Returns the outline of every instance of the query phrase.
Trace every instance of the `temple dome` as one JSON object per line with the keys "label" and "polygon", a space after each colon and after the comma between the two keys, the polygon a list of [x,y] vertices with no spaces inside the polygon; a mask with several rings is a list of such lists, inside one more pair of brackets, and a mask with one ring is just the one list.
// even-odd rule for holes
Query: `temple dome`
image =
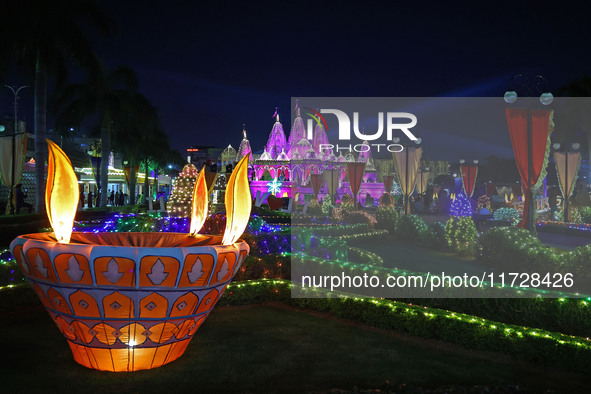
{"label": "temple dome", "polygon": [[287,155],[284,151],[283,148],[281,152],[278,156],[277,159],[277,160],[284,161],[288,161],[289,159]]}
{"label": "temple dome", "polygon": [[244,157],[245,155],[249,155],[249,161],[253,160],[252,150],[250,146],[249,140],[247,138],[246,132],[244,128],[243,129],[243,139],[240,144],[236,157],[236,161],[238,161]]}
{"label": "temple dome", "polygon": [[283,127],[279,120],[279,116],[277,113],[276,117],[276,121],[271,131],[266,147],[271,159],[276,159],[279,155],[283,149],[285,149],[287,144],[286,137],[284,132]]}
{"label": "temple dome", "polygon": [[231,145],[227,145],[229,146],[221,153],[220,158],[221,161],[226,164],[235,161],[237,152],[236,151]]}
{"label": "temple dome", "polygon": [[361,162],[365,162],[367,163],[371,157],[371,148],[369,145],[368,141],[364,141],[362,145],[363,146],[364,146],[360,153],[359,154],[358,159],[357,161]]}
{"label": "temple dome", "polygon": [[295,150],[296,151],[298,152],[300,157],[306,157],[307,152],[311,149],[312,149],[312,145],[311,144],[307,139],[303,138],[299,140],[299,141],[295,147],[296,148],[292,150],[292,156]]}
{"label": "temple dome", "polygon": [[259,158],[258,160],[263,161],[268,161],[272,160],[272,158],[271,156],[266,149],[265,149],[263,153]]}
{"label": "temple dome", "polygon": [[316,151],[311,147],[310,148],[306,153],[305,158],[308,159],[316,159],[317,157]]}
{"label": "temple dome", "polygon": [[297,149],[294,149],[293,154],[292,152],[291,160],[301,160],[301,157]]}
{"label": "temple dome", "polygon": [[323,126],[320,124],[316,124],[316,126],[314,132],[313,140],[313,144],[312,144],[315,151],[322,156],[325,156],[325,152],[321,151],[320,146],[329,144],[328,138],[325,131]]}
{"label": "temple dome", "polygon": [[[301,140],[306,138],[306,132],[304,122],[301,116],[299,105],[298,101],[297,108],[297,115],[291,130],[288,142],[292,148],[296,146],[299,142]],[[302,154],[301,150],[299,154]],[[292,153],[293,155],[293,148]]]}

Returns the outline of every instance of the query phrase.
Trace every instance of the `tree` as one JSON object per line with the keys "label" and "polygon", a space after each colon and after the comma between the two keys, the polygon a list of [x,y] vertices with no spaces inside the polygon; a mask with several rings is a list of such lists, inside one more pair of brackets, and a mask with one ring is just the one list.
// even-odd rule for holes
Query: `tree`
{"label": "tree", "polygon": [[[59,85],[66,81],[67,60],[71,60],[89,70],[97,69],[97,61],[82,25],[95,28],[102,33],[109,34],[114,28],[114,24],[99,7],[95,2],[88,0],[20,0],[18,1],[5,1],[0,4],[0,14],[3,18],[0,28],[0,58],[5,59],[13,58],[23,71],[34,78],[34,114],[35,150],[37,191],[36,196],[36,211],[41,212],[44,206],[45,161],[47,155],[45,142],[47,107],[47,88],[48,76],[53,77]],[[8,61],[0,61],[0,75],[4,74],[9,65]]]}
{"label": "tree", "polygon": [[485,159],[484,164],[479,164],[478,175],[479,182],[484,183],[490,181],[502,183],[513,183],[520,180],[519,174],[515,160],[497,157],[498,156],[491,155]]}
{"label": "tree", "polygon": [[[571,82],[557,90],[557,96],[576,98],[580,99],[566,99],[562,106],[556,109],[555,118],[556,127],[554,140],[560,142],[564,147],[570,141],[577,140],[582,146],[585,139],[588,147],[587,152],[587,158],[591,161],[591,99],[583,100],[579,98],[586,97],[591,97],[591,76],[585,75],[581,79]],[[588,178],[591,179],[591,171]]]}
{"label": "tree", "polygon": [[116,148],[128,162],[130,167],[130,202],[135,202],[135,195],[136,179],[135,166],[144,160],[148,160],[152,157],[157,157],[168,154],[168,138],[162,129],[157,109],[151,103],[146,97],[138,93],[134,93],[126,96],[123,102],[123,111],[122,116],[118,125],[119,129],[116,134]]}
{"label": "tree", "polygon": [[57,105],[63,107],[56,120],[56,130],[61,133],[67,132],[73,123],[78,124],[84,119],[90,117],[95,119],[97,123],[94,129],[100,131],[102,156],[100,174],[100,206],[106,206],[108,185],[108,161],[111,150],[111,140],[114,126],[121,117],[123,102],[129,95],[133,95],[137,89],[138,82],[135,72],[127,67],[118,67],[109,73],[102,67],[90,76],[85,84],[76,84],[65,87],[58,95]]}

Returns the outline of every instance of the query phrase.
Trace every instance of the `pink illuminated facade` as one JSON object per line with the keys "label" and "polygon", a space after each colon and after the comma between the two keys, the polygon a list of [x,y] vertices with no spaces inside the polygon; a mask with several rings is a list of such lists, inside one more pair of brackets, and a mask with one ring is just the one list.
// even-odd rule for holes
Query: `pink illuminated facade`
{"label": "pink illuminated facade", "polygon": [[[312,139],[307,140],[306,129],[299,108],[290,132],[289,138],[286,138],[283,126],[277,115],[262,155],[253,159],[252,151],[244,130],[243,139],[236,155],[236,160],[240,160],[246,153],[251,155],[249,176],[252,193],[254,197],[263,195],[270,192],[279,197],[294,197],[299,194],[298,202],[302,202],[304,194],[313,194],[310,179],[311,174],[320,174],[327,170],[334,169],[340,171],[339,186],[337,190],[338,200],[346,193],[351,194],[347,174],[347,163],[357,161],[366,163],[364,178],[359,193],[359,200],[363,204],[368,196],[372,197],[376,203],[379,198],[385,191],[383,183],[377,181],[377,172],[372,159],[368,144],[368,149],[356,154],[347,152],[344,157],[341,151],[337,154],[331,149],[320,149],[323,144],[330,144],[326,132],[321,125],[316,125]],[[325,184],[319,194],[320,199],[327,194],[327,189]],[[227,154],[222,159],[227,159]]]}

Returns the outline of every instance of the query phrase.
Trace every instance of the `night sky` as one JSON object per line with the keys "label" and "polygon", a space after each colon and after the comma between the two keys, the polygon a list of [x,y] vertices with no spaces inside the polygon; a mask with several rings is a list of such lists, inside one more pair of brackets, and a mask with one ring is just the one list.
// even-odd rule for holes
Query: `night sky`
{"label": "night sky", "polygon": [[[254,150],[262,150],[274,122],[272,115],[277,105],[286,134],[291,127],[291,96],[426,96],[502,97],[513,73],[543,74],[553,90],[590,72],[589,38],[591,34],[587,11],[557,1],[546,7],[537,2],[509,3],[497,2],[468,6],[453,5],[447,2],[389,2],[384,5],[344,1],[328,4],[316,1],[259,3],[247,2],[128,1],[106,0],[101,2],[118,24],[118,34],[108,39],[92,39],[96,50],[109,66],[128,65],[135,69],[140,79],[140,89],[160,111],[164,128],[170,137],[172,146],[182,152],[191,145],[239,146],[243,122]],[[23,115],[33,129],[31,90],[23,94]],[[508,135],[502,135],[500,144],[509,144]],[[456,160],[459,153],[450,151],[448,159]],[[9,97],[3,91],[2,104]]]}

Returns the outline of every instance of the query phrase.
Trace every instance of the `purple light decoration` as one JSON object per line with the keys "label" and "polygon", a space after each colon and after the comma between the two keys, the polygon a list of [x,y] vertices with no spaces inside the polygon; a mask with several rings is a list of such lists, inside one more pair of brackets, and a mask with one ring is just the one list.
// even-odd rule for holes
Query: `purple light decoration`
{"label": "purple light decoration", "polygon": [[287,146],[287,142],[285,134],[282,125],[279,121],[279,115],[276,114],[276,121],[269,136],[269,138],[266,146],[266,150],[269,154],[273,160],[277,159],[280,154]]}
{"label": "purple light decoration", "polygon": [[470,201],[463,193],[459,193],[451,204],[450,207],[450,215],[453,216],[459,217],[472,216],[474,212],[472,208],[472,205]]}

